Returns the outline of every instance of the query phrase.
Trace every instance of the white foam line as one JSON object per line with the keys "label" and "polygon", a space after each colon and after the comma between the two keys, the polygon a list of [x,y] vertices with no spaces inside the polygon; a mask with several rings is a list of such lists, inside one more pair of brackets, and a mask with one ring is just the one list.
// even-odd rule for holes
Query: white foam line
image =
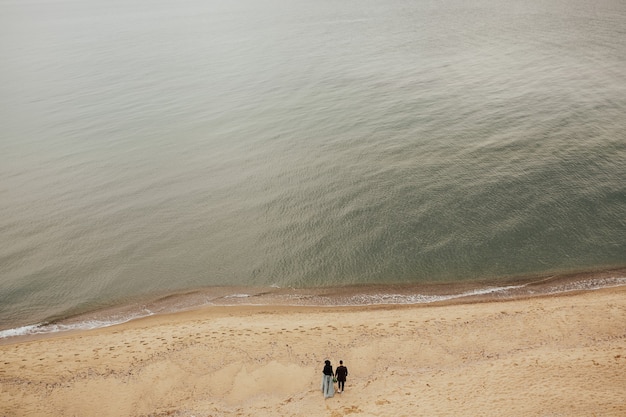
{"label": "white foam line", "polygon": [[17,328],[0,331],[0,339],[19,336],[22,336],[30,334],[35,334],[39,333],[41,328],[42,328],[43,324],[36,324],[34,325],[30,325]]}
{"label": "white foam line", "polygon": [[550,294],[556,294],[577,291],[583,290],[584,291],[593,291],[608,288],[614,288],[626,285],[626,277],[613,277],[609,278],[600,278],[576,282],[561,286],[552,287],[553,290]]}
{"label": "white foam line", "polygon": [[[392,294],[368,295],[357,295],[349,297],[352,303],[328,305],[335,307],[362,305],[407,304],[425,304],[473,296],[505,292],[526,287],[528,283],[524,285],[478,289],[458,294],[441,296],[416,294],[414,295]],[[24,326],[0,331],[0,340],[14,337],[63,332],[75,330],[88,330],[108,327],[128,322],[139,318],[151,316],[156,313],[144,308],[143,314],[130,315],[116,320],[90,320],[68,325],[44,323]],[[626,277],[612,277],[595,279],[572,283],[562,286],[555,286],[552,291],[546,294],[556,294],[582,290],[597,290],[605,288],[614,288],[626,285]],[[222,298],[250,298],[250,294],[232,294]],[[251,305],[257,304],[237,303],[239,304],[220,304],[220,306]],[[295,306],[319,306],[319,304],[288,304]],[[203,305],[215,305],[212,303],[207,303]]]}
{"label": "white foam line", "polygon": [[350,299],[363,302],[364,300],[368,300],[367,304],[424,304],[466,297],[503,292],[524,287],[522,284],[521,286],[495,287],[474,290],[458,294],[444,296],[430,295],[423,295],[419,294],[413,295],[391,294],[371,295],[362,295],[350,297]]}
{"label": "white foam line", "polygon": [[0,331],[0,339],[4,339],[13,337],[57,333],[75,330],[89,330],[99,328],[103,328],[125,323],[132,320],[153,315],[154,313],[149,310],[145,309],[143,314],[130,315],[116,320],[89,320],[67,325],[63,324],[40,323],[38,324],[24,326]]}

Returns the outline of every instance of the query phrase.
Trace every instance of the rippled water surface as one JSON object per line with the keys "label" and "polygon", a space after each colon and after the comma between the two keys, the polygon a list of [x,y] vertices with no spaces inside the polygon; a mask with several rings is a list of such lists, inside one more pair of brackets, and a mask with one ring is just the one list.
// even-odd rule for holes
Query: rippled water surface
{"label": "rippled water surface", "polygon": [[366,284],[450,282],[605,269],[626,265],[626,2],[615,0],[598,1],[413,1],[189,0],[133,1],[0,0],[0,313],[0,329],[36,323],[49,318],[135,300],[143,296],[212,286],[309,287]]}

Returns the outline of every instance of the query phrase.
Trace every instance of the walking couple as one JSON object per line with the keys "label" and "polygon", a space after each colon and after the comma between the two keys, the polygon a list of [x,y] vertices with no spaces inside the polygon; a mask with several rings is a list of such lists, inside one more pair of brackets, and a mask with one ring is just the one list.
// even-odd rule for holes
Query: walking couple
{"label": "walking couple", "polygon": [[339,393],[344,392],[346,378],[348,374],[348,369],[343,365],[343,361],[340,359],[340,364],[334,372],[330,361],[326,359],[324,369],[323,367],[322,390],[325,398],[333,397],[334,393],[334,382],[338,382],[338,389]]}

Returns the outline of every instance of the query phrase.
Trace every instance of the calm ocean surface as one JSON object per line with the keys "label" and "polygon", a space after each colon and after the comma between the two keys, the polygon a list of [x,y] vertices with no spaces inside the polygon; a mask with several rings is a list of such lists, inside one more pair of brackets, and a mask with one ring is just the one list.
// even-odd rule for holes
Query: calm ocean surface
{"label": "calm ocean surface", "polygon": [[0,331],[108,306],[128,304],[147,296],[218,286],[302,288],[365,284],[459,282],[606,269],[626,266],[626,2],[619,0],[439,0],[316,0],[157,0],[0,0]]}

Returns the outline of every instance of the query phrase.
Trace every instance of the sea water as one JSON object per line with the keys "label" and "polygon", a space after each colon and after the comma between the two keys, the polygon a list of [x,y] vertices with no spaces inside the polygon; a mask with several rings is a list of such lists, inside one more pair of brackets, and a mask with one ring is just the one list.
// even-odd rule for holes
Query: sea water
{"label": "sea water", "polygon": [[[98,309],[134,305],[147,297],[223,288],[218,297],[264,293],[250,288],[299,289],[363,286],[418,285],[401,301],[419,301],[419,284],[489,282],[490,286],[477,285],[469,292],[508,287],[510,278],[605,270],[626,265],[626,5],[623,1],[367,0],[321,1],[287,0],[134,0],[128,1],[0,0],[0,329],[15,329]],[[360,301],[390,300],[394,291],[367,292]],[[620,272],[606,285],[623,284]]]}

